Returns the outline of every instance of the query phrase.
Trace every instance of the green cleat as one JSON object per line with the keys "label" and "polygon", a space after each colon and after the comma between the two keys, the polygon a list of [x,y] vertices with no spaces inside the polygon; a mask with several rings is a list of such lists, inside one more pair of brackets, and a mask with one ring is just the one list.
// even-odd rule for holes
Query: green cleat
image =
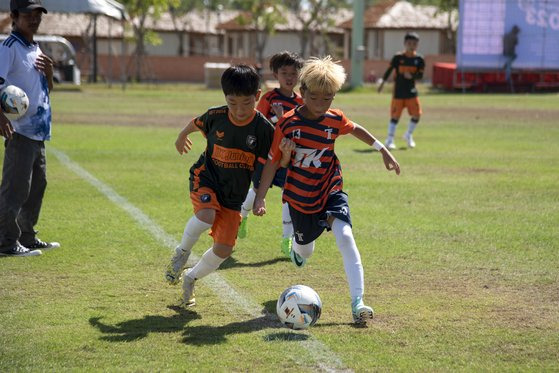
{"label": "green cleat", "polygon": [[299,268],[303,267],[306,263],[307,259],[303,257],[298,254],[292,249],[290,251],[290,256],[291,260],[295,265],[295,266]]}
{"label": "green cleat", "polygon": [[357,297],[352,304],[352,312],[354,324],[359,325],[365,325],[372,320],[374,316],[374,312],[372,308],[364,305],[363,301],[361,297]]}
{"label": "green cleat", "polygon": [[243,217],[245,218],[242,218],[238,231],[238,238],[242,239],[246,237],[248,232],[247,223],[248,217]]}
{"label": "green cleat", "polygon": [[292,238],[282,238],[280,246],[281,250],[282,253],[288,258],[290,257],[290,253],[292,249]]}

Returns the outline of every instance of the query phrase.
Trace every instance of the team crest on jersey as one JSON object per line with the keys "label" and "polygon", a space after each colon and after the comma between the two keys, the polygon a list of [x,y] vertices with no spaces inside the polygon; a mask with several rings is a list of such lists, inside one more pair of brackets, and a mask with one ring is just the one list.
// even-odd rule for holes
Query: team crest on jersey
{"label": "team crest on jersey", "polygon": [[223,140],[225,134],[224,131],[216,131],[216,136],[218,140]]}
{"label": "team crest on jersey", "polygon": [[248,135],[246,141],[246,145],[247,145],[249,149],[253,149],[256,147],[257,139],[256,141],[256,136],[252,135]]}
{"label": "team crest on jersey", "polygon": [[204,194],[200,196],[200,201],[203,203],[207,203],[211,201],[211,195],[209,194]]}

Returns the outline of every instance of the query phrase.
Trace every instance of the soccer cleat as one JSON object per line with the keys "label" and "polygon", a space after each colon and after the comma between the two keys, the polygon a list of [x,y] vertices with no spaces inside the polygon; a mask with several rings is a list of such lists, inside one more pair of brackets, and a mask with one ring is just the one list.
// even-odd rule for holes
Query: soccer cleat
{"label": "soccer cleat", "polygon": [[388,148],[390,150],[395,150],[396,148],[396,147],[395,143],[391,140],[387,140],[385,144],[386,148]]}
{"label": "soccer cleat", "polygon": [[289,258],[290,257],[290,253],[292,249],[292,238],[288,237],[290,238],[282,238],[280,246],[281,247],[281,251],[285,256]]}
{"label": "soccer cleat", "polygon": [[409,148],[415,148],[416,145],[413,139],[412,135],[406,132],[403,137],[406,141]]}
{"label": "soccer cleat", "polygon": [[35,237],[35,241],[29,244],[23,244],[23,246],[30,250],[40,249],[41,250],[48,250],[61,247],[59,246],[61,245],[57,242],[45,242]]}
{"label": "soccer cleat", "polygon": [[181,273],[185,267],[190,254],[190,252],[186,252],[181,249],[179,245],[175,249],[175,253],[172,258],[170,263],[168,265],[166,270],[165,277],[166,281],[171,285],[175,285],[179,283]]}
{"label": "soccer cleat", "polygon": [[195,280],[188,276],[187,273],[188,269],[185,269],[182,276],[183,280],[183,286],[182,284],[183,294],[181,303],[181,307],[187,308],[195,305],[195,297],[194,290]]}
{"label": "soccer cleat", "polygon": [[357,297],[352,304],[352,312],[354,324],[361,325],[365,325],[368,321],[372,320],[374,316],[374,312],[372,308],[364,305],[363,301],[361,297]]}
{"label": "soccer cleat", "polygon": [[26,257],[29,256],[37,256],[42,255],[42,251],[40,250],[30,250],[27,248],[23,246],[18,242],[9,250],[4,252],[0,252],[0,256]]}
{"label": "soccer cleat", "polygon": [[303,257],[298,254],[292,249],[290,251],[290,256],[291,260],[295,265],[296,266],[300,268],[304,266],[305,265],[307,260]]}
{"label": "soccer cleat", "polygon": [[243,217],[245,218],[242,218],[238,231],[238,238],[242,239],[246,237],[248,232],[247,223],[248,217]]}

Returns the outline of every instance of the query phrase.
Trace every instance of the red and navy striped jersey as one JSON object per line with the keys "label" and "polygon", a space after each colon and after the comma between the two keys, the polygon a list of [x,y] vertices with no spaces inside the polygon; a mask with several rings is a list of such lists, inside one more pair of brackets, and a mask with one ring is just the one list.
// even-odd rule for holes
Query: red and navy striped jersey
{"label": "red and navy striped jersey", "polygon": [[335,141],[339,136],[350,133],[354,130],[355,126],[340,110],[331,109],[323,116],[315,121],[304,118],[297,108],[284,115],[276,127],[273,141],[268,158],[278,163],[282,155],[278,145],[284,137],[291,139],[296,145],[295,153],[287,169],[287,177],[284,187],[283,200],[302,213],[309,214],[320,212],[324,208],[329,194],[335,191],[342,190],[343,183],[340,163],[334,152]]}
{"label": "red and navy striped jersey", "polygon": [[195,126],[206,136],[207,146],[204,152],[190,170],[190,190],[195,191],[202,187],[209,187],[215,192],[221,206],[239,211],[249,189],[257,157],[264,157],[268,154],[273,137],[274,128],[264,116],[255,110],[253,116],[244,123],[237,123],[230,117],[228,107],[222,106],[209,109],[206,113],[194,119]]}
{"label": "red and navy striped jersey", "polygon": [[282,94],[278,88],[276,88],[270,91],[269,91],[262,96],[257,106],[257,110],[261,112],[268,119],[274,123],[278,122],[279,118],[277,118],[275,113],[272,109],[272,104],[279,103],[283,106],[284,114],[298,106],[304,104],[301,96],[294,91],[292,97],[288,97]]}

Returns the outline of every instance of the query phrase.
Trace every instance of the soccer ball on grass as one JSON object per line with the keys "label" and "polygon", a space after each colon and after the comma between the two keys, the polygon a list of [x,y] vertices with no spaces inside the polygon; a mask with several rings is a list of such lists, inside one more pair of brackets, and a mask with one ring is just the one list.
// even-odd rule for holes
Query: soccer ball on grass
{"label": "soccer ball on grass", "polygon": [[28,97],[24,91],[20,88],[16,86],[12,85],[8,85],[0,91],[0,103],[1,109],[5,116],[10,120],[16,120],[22,117],[26,113],[29,106],[29,101]]}
{"label": "soccer ball on grass", "polygon": [[315,324],[321,316],[322,305],[319,295],[311,288],[304,285],[294,285],[283,291],[278,300],[276,308],[276,312],[281,322],[289,328],[297,330],[306,329]]}

